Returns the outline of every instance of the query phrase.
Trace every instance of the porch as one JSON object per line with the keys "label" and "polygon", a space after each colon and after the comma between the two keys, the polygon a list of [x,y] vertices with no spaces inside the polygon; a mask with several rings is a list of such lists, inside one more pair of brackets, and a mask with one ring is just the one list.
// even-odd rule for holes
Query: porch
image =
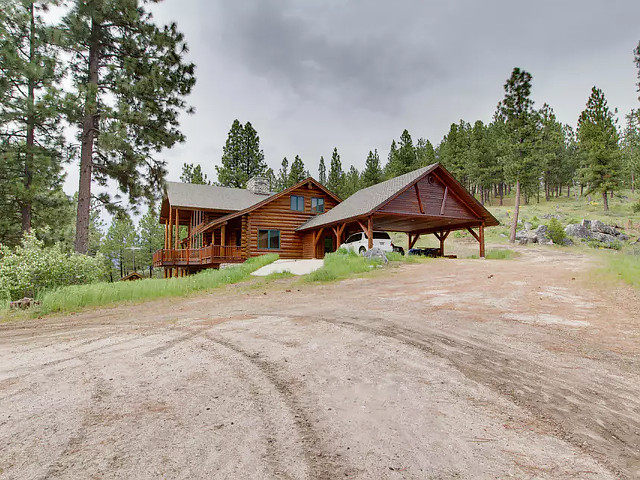
{"label": "porch", "polygon": [[163,249],[156,251],[153,256],[153,263],[154,267],[208,267],[220,265],[222,263],[240,263],[244,261],[241,246],[208,245],[201,248]]}

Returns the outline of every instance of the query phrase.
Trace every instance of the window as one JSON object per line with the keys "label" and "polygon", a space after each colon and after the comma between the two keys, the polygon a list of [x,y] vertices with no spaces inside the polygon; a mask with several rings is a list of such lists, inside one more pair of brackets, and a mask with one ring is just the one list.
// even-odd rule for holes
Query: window
{"label": "window", "polygon": [[304,198],[305,197],[301,196],[292,195],[290,198],[290,209],[293,211],[304,211]]}
{"label": "window", "polygon": [[350,243],[360,241],[362,238],[362,233],[357,233],[348,237],[348,239],[344,242],[346,243]]}
{"label": "window", "polygon": [[261,228],[258,232],[258,249],[280,249],[280,230],[262,230]]}
{"label": "window", "polygon": [[325,211],[324,204],[324,198],[312,198],[311,201],[311,212],[314,213],[322,213]]}
{"label": "window", "polygon": [[390,237],[388,233],[386,232],[373,232],[373,238],[375,239],[390,240]]}

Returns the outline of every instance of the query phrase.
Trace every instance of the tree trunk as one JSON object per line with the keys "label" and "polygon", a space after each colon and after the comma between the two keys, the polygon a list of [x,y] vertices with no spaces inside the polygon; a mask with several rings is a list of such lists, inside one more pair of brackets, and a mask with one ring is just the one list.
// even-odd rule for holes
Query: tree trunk
{"label": "tree trunk", "polygon": [[[23,233],[31,231],[32,223],[32,211],[31,188],[32,182],[35,139],[35,81],[33,77],[34,71],[30,70],[28,83],[27,102],[27,114],[26,123],[27,127],[26,138],[26,153],[24,167],[24,197],[22,201],[21,209],[22,229]],[[34,3],[29,4],[30,23],[29,42],[29,63],[31,68],[34,68],[35,54],[35,26]]]}
{"label": "tree trunk", "polygon": [[99,35],[101,26],[92,18],[89,52],[88,81],[88,87],[85,100],[84,115],[82,123],[82,136],[78,198],[75,247],[76,252],[84,254],[88,253],[91,194],[93,152],[94,141],[97,131],[97,102],[98,80],[98,67],[100,40]]}
{"label": "tree trunk", "polygon": [[633,171],[631,174],[631,190],[634,195],[635,192],[635,175]]}
{"label": "tree trunk", "polygon": [[504,184],[501,182],[498,187],[499,201],[499,206],[503,206],[504,187]]}
{"label": "tree trunk", "polygon": [[608,200],[608,195],[606,191],[604,191],[602,195],[603,195],[603,203],[604,211],[609,211]]}
{"label": "tree trunk", "polygon": [[570,198],[570,192],[571,186],[569,185],[567,185],[567,198]]}
{"label": "tree trunk", "polygon": [[520,204],[520,182],[519,179],[516,183],[516,190],[515,199],[514,214],[510,234],[510,243],[515,243],[516,232],[517,228],[519,212]]}

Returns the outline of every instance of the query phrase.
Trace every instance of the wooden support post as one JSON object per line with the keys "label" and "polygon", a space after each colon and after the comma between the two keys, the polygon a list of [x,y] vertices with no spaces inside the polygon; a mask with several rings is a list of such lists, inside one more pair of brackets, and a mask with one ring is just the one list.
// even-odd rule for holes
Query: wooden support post
{"label": "wooden support post", "polygon": [[369,250],[373,248],[373,216],[369,216],[368,219],[367,231],[368,241],[368,248]]}
{"label": "wooden support post", "polygon": [[173,235],[172,237],[173,229],[173,219],[172,214],[173,210],[170,206],[169,218],[168,222],[169,230],[168,234],[169,234],[167,241],[167,247],[165,248],[169,249],[172,248],[173,242]]}
{"label": "wooden support post", "polygon": [[319,239],[323,232],[324,228],[320,228],[316,234],[312,232],[313,240],[313,259],[318,258],[317,247]]}
{"label": "wooden support post", "polygon": [[220,245],[223,247],[225,246],[226,228],[226,222],[222,224],[221,229],[221,241]]}
{"label": "wooden support post", "polygon": [[418,234],[414,234],[412,237],[410,233],[409,236],[410,240],[409,243],[409,249],[413,248],[414,246],[417,242],[420,237],[420,236],[419,232]]}
{"label": "wooden support post", "polygon": [[480,254],[480,258],[485,258],[485,245],[484,228],[484,224],[481,224],[479,228],[479,232]]}
{"label": "wooden support post", "polygon": [[162,248],[167,249],[168,247],[167,248],[168,240],[168,220],[165,220],[164,239],[164,247]]}
{"label": "wooden support post", "polygon": [[412,245],[411,239],[412,241],[412,237],[411,233],[407,233],[407,250],[406,254],[408,254],[409,250],[412,248],[411,243]]}
{"label": "wooden support post", "polygon": [[175,221],[175,247],[173,247],[177,250],[179,246],[179,209],[176,208]]}
{"label": "wooden support post", "polygon": [[451,231],[447,231],[445,232],[441,232],[440,235],[439,239],[440,241],[440,255],[443,256],[444,256],[445,252],[444,245],[445,245],[445,241],[448,236],[450,232]]}
{"label": "wooden support post", "polygon": [[467,227],[467,229],[478,242],[480,242],[480,238],[478,234],[474,231],[473,230],[471,227]]}
{"label": "wooden support post", "polygon": [[[192,239],[191,234],[192,218],[194,217],[191,217],[188,227],[188,237],[187,235],[188,241],[188,248],[192,248]],[[193,216],[193,213],[192,214]]]}
{"label": "wooden support post", "polygon": [[362,231],[366,234],[367,232],[367,228],[360,220],[356,220]]}

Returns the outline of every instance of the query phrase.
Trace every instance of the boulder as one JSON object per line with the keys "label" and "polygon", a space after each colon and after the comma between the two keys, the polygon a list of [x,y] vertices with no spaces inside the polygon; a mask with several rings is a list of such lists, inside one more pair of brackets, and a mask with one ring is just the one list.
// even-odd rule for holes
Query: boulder
{"label": "boulder", "polygon": [[583,225],[586,229],[591,230],[591,220],[583,219],[582,222],[582,227]]}
{"label": "boulder", "polygon": [[378,247],[374,247],[364,253],[364,257],[370,259],[378,259],[382,260],[384,264],[387,264],[388,262],[385,252]]}
{"label": "boulder", "polygon": [[570,224],[565,227],[565,233],[569,236],[584,239],[591,238],[592,232],[583,225],[574,224]]}
{"label": "boulder", "polygon": [[537,237],[536,233],[531,231],[526,230],[522,230],[518,232],[517,231],[515,239],[519,241],[526,240],[525,244],[528,243],[537,243]]}
{"label": "boulder", "polygon": [[529,222],[524,222],[524,228],[526,231],[530,231],[532,228],[532,224]]}
{"label": "boulder", "polygon": [[598,220],[591,221],[591,228],[592,232],[596,232],[612,236],[616,236],[620,234],[618,230],[612,226],[604,224],[604,223]]}
{"label": "boulder", "polygon": [[551,244],[553,243],[551,239],[549,238],[548,233],[548,229],[546,225],[540,225],[534,232],[535,236],[536,234],[536,239],[537,243],[542,244]]}
{"label": "boulder", "polygon": [[611,243],[619,239],[614,235],[610,235],[608,234],[595,231],[596,232],[591,232],[591,238],[592,238],[599,241],[603,243]]}

